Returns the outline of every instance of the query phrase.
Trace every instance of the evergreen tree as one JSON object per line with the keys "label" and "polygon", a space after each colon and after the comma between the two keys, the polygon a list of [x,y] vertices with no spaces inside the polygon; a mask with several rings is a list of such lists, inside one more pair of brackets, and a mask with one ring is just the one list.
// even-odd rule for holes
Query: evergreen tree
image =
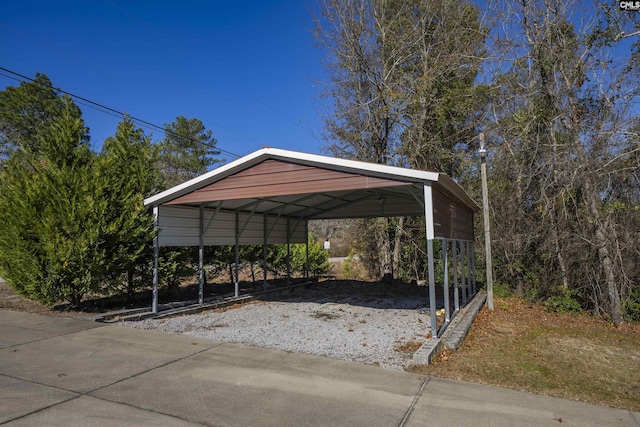
{"label": "evergreen tree", "polygon": [[38,154],[23,148],[21,155],[10,158],[1,176],[0,221],[0,273],[18,293],[50,305],[62,299],[77,305],[86,293],[98,290],[109,256],[102,245],[101,230],[104,226],[103,213],[107,208],[106,202],[99,197],[101,182],[91,179],[96,158],[89,149],[87,141],[87,130],[82,120],[77,117],[77,108],[67,99],[59,116],[52,120],[48,131],[38,135]]}
{"label": "evergreen tree", "polygon": [[[99,166],[97,179],[104,183],[100,197],[107,206],[102,218],[106,226],[103,230],[104,248],[110,255],[108,273],[114,284],[125,283],[129,300],[132,299],[134,291],[140,287],[148,284],[151,255],[150,245],[154,234],[152,212],[143,205],[144,197],[154,194],[162,188],[162,181],[157,165],[157,147],[151,143],[151,138],[145,135],[142,129],[136,128],[131,119],[126,117],[118,126],[115,136],[106,139],[99,160]],[[126,279],[122,276],[126,273]]]}
{"label": "evergreen tree", "polygon": [[[174,122],[165,125],[165,138],[159,143],[159,162],[165,188],[170,188],[204,173],[221,160],[216,158],[221,152],[215,148],[217,141],[213,138],[211,130],[207,130],[201,120],[194,118],[188,119],[183,116],[178,116]],[[161,283],[167,285],[172,296],[177,296],[179,286],[183,279],[191,276],[195,273],[197,265],[197,258],[192,248],[184,247],[168,247],[160,249]]]}
{"label": "evergreen tree", "polygon": [[[330,267],[328,260],[329,251],[324,249],[323,243],[319,241],[313,233],[309,233],[308,238],[308,263],[309,273],[314,276],[325,274],[329,271]],[[293,244],[291,250],[291,267],[293,272],[304,273],[307,260],[307,248],[305,244]]]}
{"label": "evergreen tree", "polygon": [[215,148],[217,141],[212,135],[212,131],[206,129],[201,120],[193,118],[189,119],[179,115],[174,122],[165,125],[165,136],[160,145],[160,160],[162,172],[167,189],[202,174],[209,170],[212,166],[220,161],[217,157],[221,152]]}
{"label": "evergreen tree", "polygon": [[0,174],[0,274],[20,294],[48,305],[65,300],[78,307],[84,295],[104,293],[114,289],[108,286],[110,281],[123,281],[126,272],[129,292],[142,281],[150,260],[150,244],[154,233],[152,215],[143,205],[143,197],[161,189],[161,179],[156,164],[156,149],[147,137],[127,118],[120,124],[115,136],[106,140],[102,153],[98,156],[89,149],[86,126],[77,115],[77,108],[66,98],[61,113],[49,124],[47,132],[39,133],[35,151],[25,147],[20,148],[9,158]]}
{"label": "evergreen tree", "polygon": [[[75,118],[81,118],[80,109],[74,104],[69,101],[65,101],[58,91],[54,89],[50,80],[46,75],[37,73],[33,82],[23,82],[17,87],[9,87],[0,93],[0,159],[6,159],[20,148],[32,152],[38,152],[38,142],[43,133],[47,131],[55,119],[60,117],[65,112]],[[83,141],[88,142],[88,130],[82,136]]]}

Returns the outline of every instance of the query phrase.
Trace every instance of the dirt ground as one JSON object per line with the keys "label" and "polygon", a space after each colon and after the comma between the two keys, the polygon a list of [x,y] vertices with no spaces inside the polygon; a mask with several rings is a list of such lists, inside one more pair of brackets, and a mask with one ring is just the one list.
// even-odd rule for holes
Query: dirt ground
{"label": "dirt ground", "polygon": [[47,307],[37,302],[29,300],[15,293],[6,282],[0,282],[0,309],[5,309],[47,315],[67,317],[86,317],[87,313],[80,313],[73,311],[58,310]]}

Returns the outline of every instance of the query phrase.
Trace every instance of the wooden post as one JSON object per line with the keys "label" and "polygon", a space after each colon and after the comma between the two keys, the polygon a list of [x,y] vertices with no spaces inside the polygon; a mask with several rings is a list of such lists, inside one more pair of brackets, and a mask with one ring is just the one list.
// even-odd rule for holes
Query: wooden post
{"label": "wooden post", "polygon": [[490,229],[489,210],[488,189],[486,165],[486,159],[487,151],[484,144],[484,133],[480,133],[480,148],[479,153],[481,160],[482,195],[483,197],[483,217],[485,240],[486,279],[487,281],[487,298],[486,302],[488,309],[494,311],[493,296],[493,282],[492,263],[491,246]]}

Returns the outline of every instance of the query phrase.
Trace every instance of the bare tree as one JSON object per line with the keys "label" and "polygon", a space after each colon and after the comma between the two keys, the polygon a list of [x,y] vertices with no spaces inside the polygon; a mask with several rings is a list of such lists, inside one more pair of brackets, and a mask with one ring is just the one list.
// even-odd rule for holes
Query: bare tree
{"label": "bare tree", "polygon": [[[333,101],[332,113],[325,120],[327,147],[334,155],[381,163],[457,173],[461,155],[456,158],[454,147],[464,141],[473,128],[474,82],[482,52],[484,33],[478,21],[478,9],[468,3],[450,0],[428,1],[354,0],[350,1],[326,0],[322,6],[323,15],[318,20],[316,37],[327,53],[327,70],[330,78],[325,95]],[[370,229],[360,235],[374,234],[373,245],[365,244],[372,265],[379,265],[381,274],[397,272],[400,268],[401,249],[408,234],[402,230],[407,220],[400,218],[366,221],[361,225]]]}
{"label": "bare tree", "polygon": [[[637,69],[631,66],[637,55],[637,45],[622,62],[617,46],[626,17],[604,3],[595,3],[594,15],[576,14],[582,6],[571,2],[555,0],[533,1],[522,0],[518,2],[498,2],[493,8],[503,26],[495,29],[495,89],[491,112],[494,142],[500,145],[493,163],[499,182],[495,182],[499,197],[505,198],[493,204],[503,211],[496,223],[499,235],[498,244],[507,276],[536,293],[551,295],[557,287],[576,292],[584,300],[590,300],[596,311],[604,310],[615,324],[623,320],[625,303],[637,285],[637,273],[629,259],[638,243],[615,218],[621,201],[634,199],[632,187],[618,186],[615,193],[611,191],[613,182],[626,182],[631,169],[624,167],[635,155],[635,148],[628,142],[639,136],[633,127],[635,116],[632,106],[638,99],[638,86],[626,84],[631,73],[637,74]],[[629,210],[631,221],[637,223],[637,210]]]}

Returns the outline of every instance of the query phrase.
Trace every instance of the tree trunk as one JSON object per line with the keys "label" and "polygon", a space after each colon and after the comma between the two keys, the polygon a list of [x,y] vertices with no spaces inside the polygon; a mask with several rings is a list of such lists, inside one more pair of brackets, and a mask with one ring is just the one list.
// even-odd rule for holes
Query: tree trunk
{"label": "tree trunk", "polygon": [[569,287],[569,283],[566,265],[564,258],[561,251],[561,247],[558,233],[559,225],[556,216],[555,207],[553,207],[552,212],[552,237],[554,241],[554,250],[556,254],[556,258],[561,272],[563,287],[567,290]]}
{"label": "tree trunk", "polygon": [[613,263],[608,246],[606,226],[603,222],[598,209],[597,196],[593,183],[591,181],[591,177],[587,176],[585,180],[584,195],[587,206],[593,222],[595,243],[597,250],[599,259],[603,270],[608,299],[607,310],[612,322],[616,325],[620,324],[623,320],[623,312],[621,303],[620,292],[617,286]]}
{"label": "tree trunk", "polygon": [[129,304],[133,304],[135,298],[135,294],[134,279],[133,269],[129,269],[127,272],[127,303]]}
{"label": "tree trunk", "polygon": [[389,233],[389,218],[381,218],[378,223],[377,232],[378,230],[378,241],[380,257],[380,275],[383,281],[388,281],[390,277],[393,280],[392,271],[392,251]]}
{"label": "tree trunk", "polygon": [[393,248],[392,269],[392,273],[393,277],[397,277],[401,260],[401,252],[402,232],[404,225],[405,219],[404,217],[400,217],[396,226],[394,237]]}

